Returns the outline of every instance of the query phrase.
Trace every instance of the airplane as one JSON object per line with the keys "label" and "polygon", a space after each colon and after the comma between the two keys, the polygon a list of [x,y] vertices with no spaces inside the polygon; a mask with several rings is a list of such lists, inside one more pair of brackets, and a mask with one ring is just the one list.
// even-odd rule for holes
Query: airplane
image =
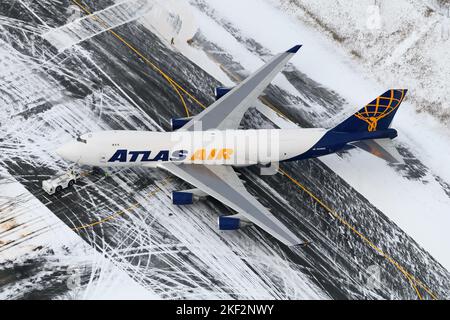
{"label": "airplane", "polygon": [[263,168],[281,162],[295,161],[323,156],[333,153],[356,148],[369,152],[389,162],[401,162],[401,157],[389,142],[397,136],[397,131],[389,126],[407,91],[406,89],[395,89],[389,90],[332,129],[310,128],[282,129],[241,129],[240,124],[244,114],[263,91],[302,45],[297,45],[286,51],[276,55],[255,72],[234,88],[216,88],[216,102],[197,115],[187,118],[176,118],[171,120],[172,132],[160,132],[118,130],[87,133],[55,150],[64,159],[78,164],[96,167],[127,167],[138,166],[163,169],[191,184],[195,188],[171,192],[173,205],[188,205],[206,197],[211,196],[235,211],[235,214],[218,217],[218,230],[236,230],[249,224],[255,224],[286,245],[293,246],[305,244],[298,237],[247,191],[235,168],[257,165]]}

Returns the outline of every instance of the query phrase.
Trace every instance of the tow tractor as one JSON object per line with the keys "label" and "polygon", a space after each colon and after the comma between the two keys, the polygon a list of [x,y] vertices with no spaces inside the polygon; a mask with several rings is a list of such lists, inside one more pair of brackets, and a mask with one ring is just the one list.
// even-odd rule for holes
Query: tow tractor
{"label": "tow tractor", "polygon": [[81,177],[79,172],[72,169],[65,173],[46,180],[42,181],[42,186],[43,190],[47,192],[50,195],[61,192],[64,189],[73,186],[77,181]]}

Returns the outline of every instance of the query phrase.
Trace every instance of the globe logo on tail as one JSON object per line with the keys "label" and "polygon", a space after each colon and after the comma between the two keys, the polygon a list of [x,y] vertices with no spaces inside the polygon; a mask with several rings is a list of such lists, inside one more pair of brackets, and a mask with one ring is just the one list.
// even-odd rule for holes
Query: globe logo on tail
{"label": "globe logo on tail", "polygon": [[[396,110],[401,103],[405,95],[405,90],[390,90],[381,96],[380,96],[373,101],[367,105],[361,110],[354,114],[358,119],[365,121],[368,125],[368,132],[376,131],[378,123],[378,121],[386,117],[395,110]],[[402,93],[400,97],[396,97],[395,92]]]}

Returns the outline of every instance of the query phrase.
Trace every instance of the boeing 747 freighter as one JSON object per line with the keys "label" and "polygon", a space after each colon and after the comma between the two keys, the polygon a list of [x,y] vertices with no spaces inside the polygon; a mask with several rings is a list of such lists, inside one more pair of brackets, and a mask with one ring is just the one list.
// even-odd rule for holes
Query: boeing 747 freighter
{"label": "boeing 747 freighter", "polygon": [[216,88],[216,102],[199,114],[190,118],[172,119],[172,132],[122,131],[108,131],[87,133],[59,148],[56,152],[65,159],[83,165],[102,167],[121,167],[138,166],[163,169],[193,185],[194,189],[174,191],[172,195],[174,205],[188,205],[203,197],[212,196],[234,210],[237,214],[219,217],[218,224],[220,230],[235,230],[248,223],[253,223],[272,235],[288,246],[292,246],[303,243],[298,237],[277,219],[247,191],[233,168],[256,165],[266,166],[288,161],[300,161],[304,159],[317,157],[357,147],[394,163],[401,158],[389,141],[397,136],[397,131],[389,126],[407,91],[402,89],[389,90],[341,123],[332,129],[259,129],[245,130],[239,128],[242,118],[247,110],[301,46],[297,45],[287,51],[275,56],[257,71],[234,88]]}

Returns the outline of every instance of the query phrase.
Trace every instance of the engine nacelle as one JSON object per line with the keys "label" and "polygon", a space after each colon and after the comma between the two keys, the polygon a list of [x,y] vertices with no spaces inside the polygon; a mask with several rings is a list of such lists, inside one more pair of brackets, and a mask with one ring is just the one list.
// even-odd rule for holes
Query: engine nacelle
{"label": "engine nacelle", "polygon": [[228,216],[219,216],[218,219],[218,226],[219,230],[236,230],[240,228],[241,226],[241,219]]}
{"label": "engine nacelle", "polygon": [[218,100],[234,88],[230,87],[216,87],[214,91],[215,96],[216,100]]}
{"label": "engine nacelle", "polygon": [[171,121],[171,125],[172,131],[178,130],[179,129],[185,125],[188,122],[193,118],[191,117],[185,117],[183,118],[172,118]]}
{"label": "engine nacelle", "polygon": [[174,205],[186,205],[193,204],[194,200],[194,194],[190,192],[174,191],[172,193],[172,201]]}
{"label": "engine nacelle", "polygon": [[173,204],[178,205],[187,205],[192,204],[197,201],[205,198],[209,195],[208,194],[196,188],[192,188],[194,189],[189,189],[177,191],[173,191],[171,196]]}

